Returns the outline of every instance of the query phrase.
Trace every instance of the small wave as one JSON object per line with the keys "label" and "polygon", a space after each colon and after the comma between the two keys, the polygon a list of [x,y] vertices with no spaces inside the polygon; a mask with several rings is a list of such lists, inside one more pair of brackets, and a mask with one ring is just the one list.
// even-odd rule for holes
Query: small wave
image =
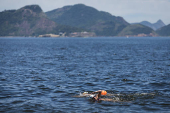
{"label": "small wave", "polygon": [[42,90],[48,91],[52,90],[52,89],[44,85],[39,85],[38,88]]}
{"label": "small wave", "polygon": [[25,102],[25,101],[20,100],[16,100],[11,103],[13,104],[19,104]]}
{"label": "small wave", "polygon": [[149,84],[153,85],[151,86],[160,87],[165,86],[169,86],[169,83],[165,82],[160,82],[158,83],[154,82]]}

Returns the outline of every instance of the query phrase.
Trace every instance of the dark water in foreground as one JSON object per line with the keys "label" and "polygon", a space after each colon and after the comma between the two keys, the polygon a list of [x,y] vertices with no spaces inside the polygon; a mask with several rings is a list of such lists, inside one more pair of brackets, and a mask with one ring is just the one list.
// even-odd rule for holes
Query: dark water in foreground
{"label": "dark water in foreground", "polygon": [[[34,38],[0,38],[0,112],[64,112],[112,112],[119,113],[138,112],[143,113],[145,112],[170,113],[170,38],[149,38],[145,37],[146,38],[70,38],[60,38],[56,39],[50,38],[44,38],[40,39]],[[123,96],[120,97],[131,102],[92,102],[87,98],[79,98],[73,97],[81,92],[88,91],[94,91],[100,89],[104,89],[109,93]]]}

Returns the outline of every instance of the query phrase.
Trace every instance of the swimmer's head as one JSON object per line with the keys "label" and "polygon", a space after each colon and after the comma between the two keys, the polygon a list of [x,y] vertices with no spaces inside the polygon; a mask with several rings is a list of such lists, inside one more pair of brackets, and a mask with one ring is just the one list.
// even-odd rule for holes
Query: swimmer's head
{"label": "swimmer's head", "polygon": [[101,93],[101,95],[106,95],[108,93],[104,90],[102,90]]}

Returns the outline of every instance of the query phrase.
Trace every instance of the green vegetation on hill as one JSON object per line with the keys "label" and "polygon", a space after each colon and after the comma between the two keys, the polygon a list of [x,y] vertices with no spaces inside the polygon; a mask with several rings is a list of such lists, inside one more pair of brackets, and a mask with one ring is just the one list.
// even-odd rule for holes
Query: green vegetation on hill
{"label": "green vegetation on hill", "polygon": [[[17,28],[12,26],[13,22],[14,24],[14,19],[11,19],[11,17],[12,17],[14,12],[16,11],[14,10],[10,10],[8,11],[0,12],[0,35],[2,36],[6,36],[7,35],[12,31],[13,32],[14,30],[14,32],[18,30]],[[9,19],[10,21],[11,22],[8,21]]]}
{"label": "green vegetation on hill", "polygon": [[29,5],[31,6],[26,6],[17,10],[12,10],[0,12],[0,36],[36,36],[44,34],[52,33],[56,34],[60,32],[64,32],[67,34],[71,32],[79,31],[83,31],[82,30],[78,28],[61,25],[56,24],[55,22],[47,18],[47,16],[43,13],[41,8],[37,5]]}
{"label": "green vegetation on hill", "polygon": [[28,5],[22,8],[25,9],[29,9],[33,11],[34,12],[39,13],[43,12],[41,8],[37,5]]}
{"label": "green vegetation on hill", "polygon": [[52,20],[54,20],[59,17],[65,12],[69,10],[70,10],[71,6],[65,6],[65,7],[57,9],[47,12],[46,13],[47,17],[48,17]]}
{"label": "green vegetation on hill", "polygon": [[101,36],[117,36],[120,31],[121,33],[122,29],[123,29],[127,26],[123,24],[116,23],[113,21],[110,21],[96,25],[92,26],[92,28],[95,28],[96,35]]}
{"label": "green vegetation on hill", "polygon": [[79,4],[72,6],[68,6],[51,11],[47,12],[46,13],[48,17],[57,23],[64,24],[62,25],[67,25],[81,28],[89,30],[94,32],[98,35],[103,36],[114,36],[118,34],[122,29],[128,25],[129,25],[124,19],[120,17],[116,17],[106,12],[100,11],[97,10],[91,7],[83,5],[84,4]]}
{"label": "green vegetation on hill", "polygon": [[164,36],[170,36],[170,24],[161,28],[156,31],[159,35]]}
{"label": "green vegetation on hill", "polygon": [[[45,20],[43,21],[48,21],[45,16],[45,15],[42,11],[40,7],[36,5],[31,5],[33,6],[26,6],[20,9],[16,10],[9,11],[5,11],[0,13],[0,35],[3,36],[10,36],[8,35],[17,36],[28,36],[34,34],[37,29],[47,30],[48,29],[43,29],[39,26],[37,25],[41,23],[40,21]],[[55,23],[51,21],[51,24],[55,24]]]}
{"label": "green vegetation on hill", "polygon": [[140,24],[134,24],[130,25],[123,29],[119,34],[119,36],[133,35],[143,34],[147,34],[154,33],[154,31],[150,28]]}

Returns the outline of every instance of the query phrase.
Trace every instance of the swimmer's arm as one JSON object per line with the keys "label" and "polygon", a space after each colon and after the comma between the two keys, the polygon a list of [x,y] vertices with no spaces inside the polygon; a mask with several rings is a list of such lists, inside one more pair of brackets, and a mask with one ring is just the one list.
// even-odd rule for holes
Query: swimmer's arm
{"label": "swimmer's arm", "polygon": [[96,91],[91,93],[91,94],[98,93],[102,91],[103,90],[100,90]]}
{"label": "swimmer's arm", "polygon": [[115,101],[112,99],[106,98],[102,98],[99,100],[106,101]]}
{"label": "swimmer's arm", "polygon": [[131,102],[131,101],[119,100],[112,99],[108,98],[101,98],[100,100],[104,101],[117,102]]}
{"label": "swimmer's arm", "polygon": [[117,102],[123,102],[120,100],[116,100],[108,98],[101,98],[100,100],[104,101]]}

